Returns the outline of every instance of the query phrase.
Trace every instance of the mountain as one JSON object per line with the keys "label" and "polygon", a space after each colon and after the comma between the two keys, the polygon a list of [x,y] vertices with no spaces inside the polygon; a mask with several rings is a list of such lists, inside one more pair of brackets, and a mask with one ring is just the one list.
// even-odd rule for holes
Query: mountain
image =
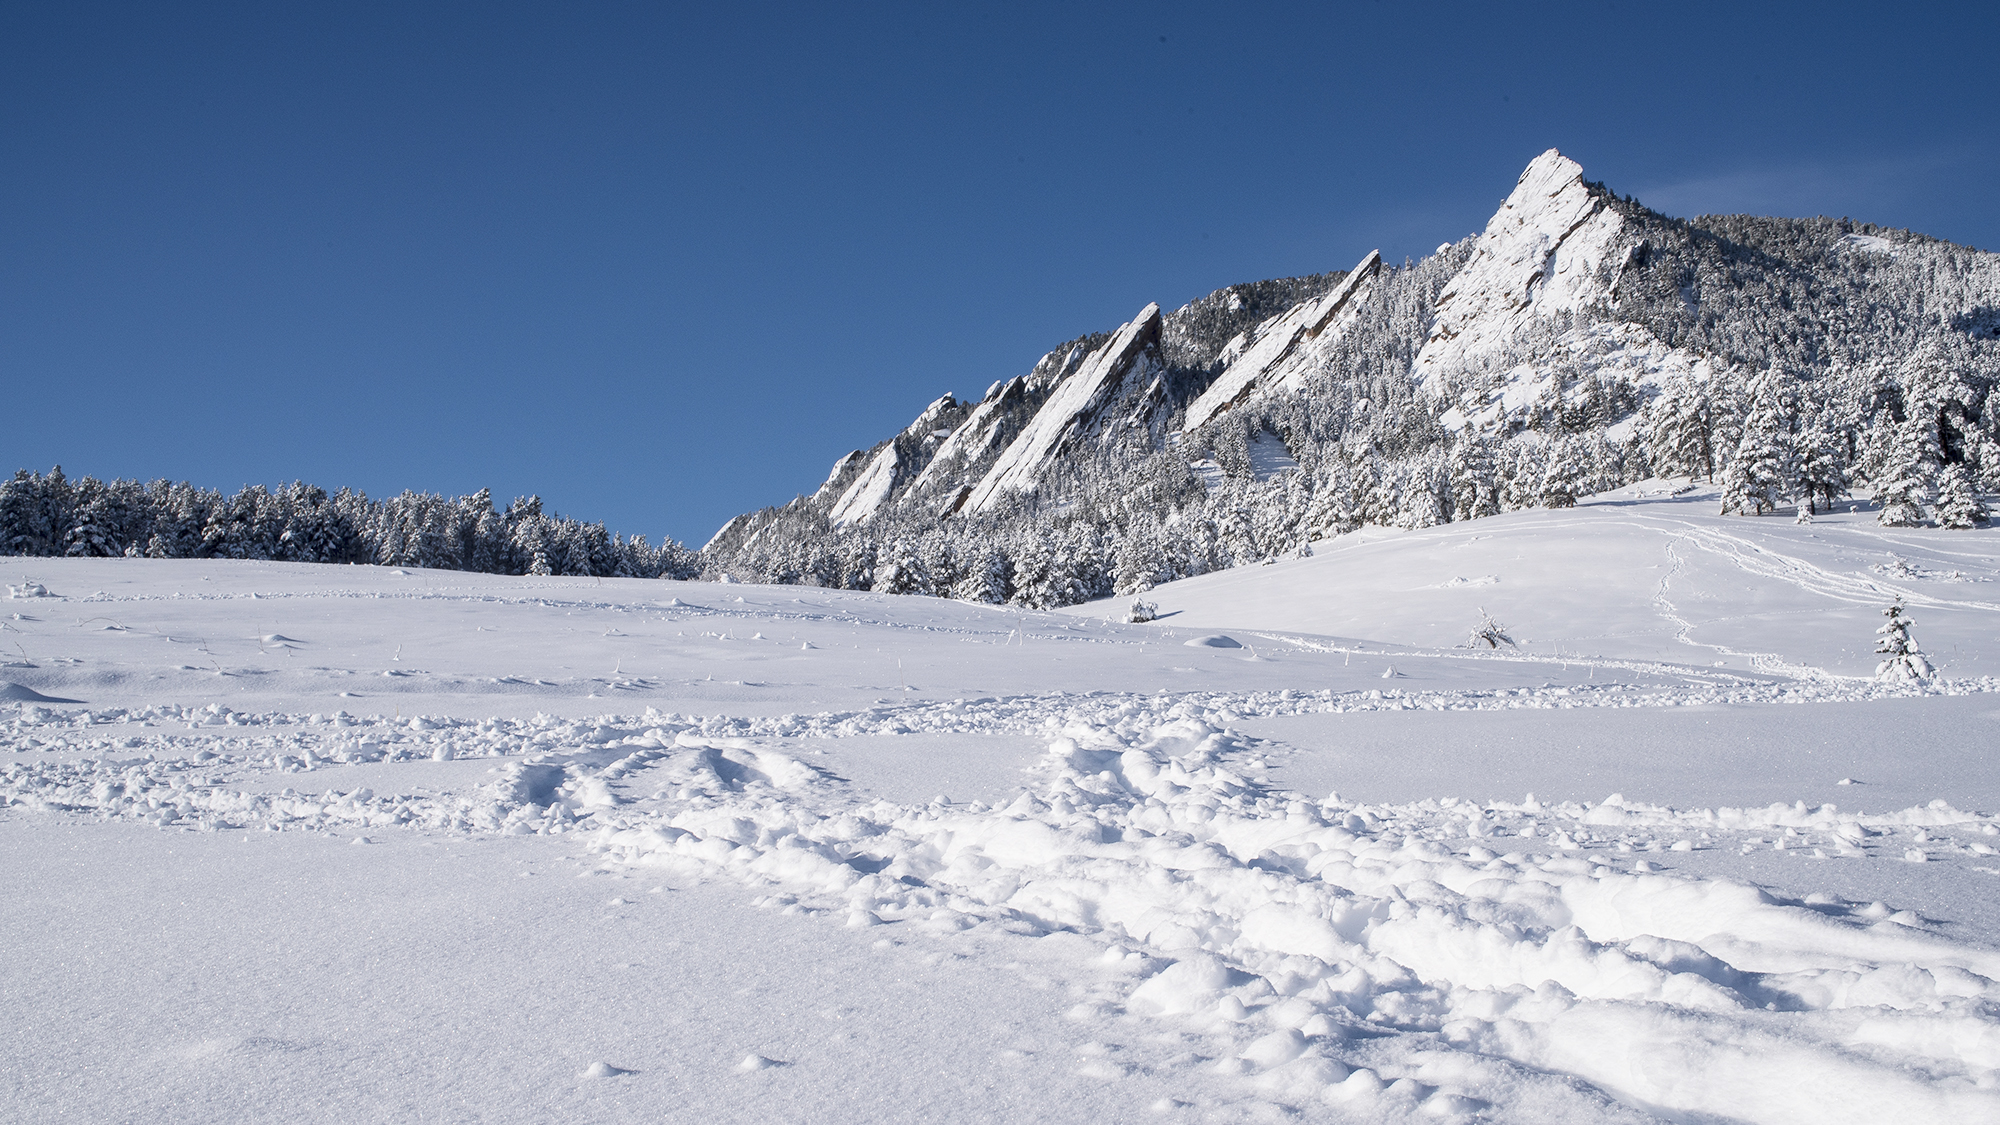
{"label": "mountain", "polygon": [[1982,496],[2000,488],[2000,256],[1847,219],[1669,218],[1585,178],[1582,167],[1553,149],[1532,160],[1482,232],[1395,267],[1371,250],[1350,270],[1228,287],[1168,313],[1151,304],[1118,329],[1069,341],[971,404],[946,394],[891,440],[842,458],[817,492],[730,520],[702,552],[711,575],[1055,607],[1287,554],[1365,524],[1417,528],[1523,508],[1553,507],[1653,476],[1713,481],[1725,514],[1813,513],[1858,491],[1872,496],[1883,523],[1968,527],[1987,519]]}

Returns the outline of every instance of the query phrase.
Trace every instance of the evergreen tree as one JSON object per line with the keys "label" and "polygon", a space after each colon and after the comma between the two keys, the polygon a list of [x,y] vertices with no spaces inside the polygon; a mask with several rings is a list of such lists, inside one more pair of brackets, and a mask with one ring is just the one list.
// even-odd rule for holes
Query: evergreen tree
{"label": "evergreen tree", "polygon": [[1767,515],[1791,497],[1797,476],[1795,456],[1786,420],[1792,415],[1792,401],[1783,377],[1775,371],[1765,371],[1757,380],[1734,454],[1723,476],[1722,514]]}
{"label": "evergreen tree", "polygon": [[1896,427],[1883,460],[1880,479],[1875,483],[1875,498],[1880,507],[1876,520],[1886,526],[1922,526],[1933,497],[1941,459],[1934,421],[1919,412],[1908,417]]}
{"label": "evergreen tree", "polygon": [[1499,495],[1492,452],[1484,436],[1468,427],[1459,433],[1452,446],[1449,465],[1452,497],[1451,519],[1455,521],[1479,518],[1500,513]]}
{"label": "evergreen tree", "polygon": [[1947,529],[1964,530],[1986,525],[1990,519],[1989,511],[1974,489],[1970,474],[1963,463],[1945,466],[1942,473],[1937,506],[1938,525]]}
{"label": "evergreen tree", "polygon": [[1806,505],[1805,511],[1831,511],[1836,499],[1848,495],[1850,479],[1846,444],[1843,437],[1820,419],[1813,419],[1796,437],[1797,488]]}
{"label": "evergreen tree", "polygon": [[1875,652],[1885,658],[1876,667],[1876,678],[1883,681],[1900,683],[1925,681],[1934,675],[1934,669],[1910,634],[1911,620],[1904,616],[1901,601],[1898,597],[1882,614],[1889,620],[1876,631],[1879,639]]}
{"label": "evergreen tree", "polygon": [[975,552],[972,561],[950,591],[950,596],[959,600],[996,605],[1005,604],[1009,598],[1009,566],[1006,555],[996,548],[989,546]]}
{"label": "evergreen tree", "polygon": [[1553,509],[1564,509],[1574,507],[1578,491],[1578,481],[1587,474],[1588,468],[1578,444],[1566,435],[1557,435],[1544,442],[1536,498],[1541,507]]}

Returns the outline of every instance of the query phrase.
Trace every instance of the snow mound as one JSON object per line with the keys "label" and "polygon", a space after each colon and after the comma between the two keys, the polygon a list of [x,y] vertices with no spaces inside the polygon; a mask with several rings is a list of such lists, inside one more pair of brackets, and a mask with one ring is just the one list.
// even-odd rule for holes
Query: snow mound
{"label": "snow mound", "polygon": [[47,696],[23,685],[8,681],[0,681],[0,701],[26,703],[76,704],[83,702],[78,700]]}
{"label": "snow mound", "polygon": [[1185,647],[1198,647],[1228,649],[1242,648],[1241,643],[1226,635],[1217,634],[1197,637],[1184,642]]}
{"label": "snow mound", "polygon": [[[1292,1079],[1384,1110],[1405,1096],[1451,1110],[1501,1089],[1500,1073],[1559,1072],[1672,1116],[1764,1121],[1869,1121],[1868,1105],[1903,1104],[1922,1120],[1983,1120],[1998,1108],[1991,1051],[1961,1045],[1991,1042],[1993,1005],[2000,1000],[2000,951],[1946,939],[1884,909],[1785,903],[1746,883],[1660,874],[1584,852],[1587,842],[1720,826],[1752,810],[1679,810],[1610,798],[1593,808],[1422,803],[1393,810],[1306,799],[1252,781],[1247,742],[1200,721],[1131,714],[1114,726],[1075,723],[1049,746],[1038,787],[999,807],[928,805],[836,816],[772,807],[767,793],[710,787],[666,819],[600,829],[593,841],[614,867],[648,867],[784,887],[784,902],[840,916],[918,923],[941,935],[1003,925],[1029,936],[1058,932],[1099,935],[1113,950],[1147,949],[1157,967],[1128,988],[1125,1010],[1235,1040],[1226,1053],[1275,1083]],[[1369,1059],[1403,1076],[1347,1090],[1348,1064],[1317,1053],[1350,1037],[1349,1028],[1447,1034],[1468,1055],[1440,1082],[1420,1081],[1394,1043],[1376,1042]],[[1985,828],[1993,819],[1938,805],[1884,817],[1779,806],[1751,818],[1769,817],[1850,851],[1879,825]],[[1535,840],[1501,856],[1479,842],[1509,831]],[[771,1065],[753,1054],[738,1070]]]}
{"label": "snow mound", "polygon": [[7,596],[11,599],[24,599],[53,597],[46,586],[36,582],[25,582],[20,584],[10,584],[6,586]]}

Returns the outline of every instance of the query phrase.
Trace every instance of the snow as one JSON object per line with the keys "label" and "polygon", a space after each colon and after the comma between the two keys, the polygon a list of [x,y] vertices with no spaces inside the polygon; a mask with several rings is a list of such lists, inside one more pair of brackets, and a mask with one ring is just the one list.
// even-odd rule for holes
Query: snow
{"label": "snow", "polygon": [[1895,251],[1895,244],[1889,240],[1879,236],[1856,233],[1850,233],[1843,236],[1841,241],[1848,246],[1859,251],[1894,255]]}
{"label": "snow", "polygon": [[[1161,586],[1158,621],[1124,624],[1125,598],[1056,615],[839,591],[209,561],[5,560],[60,592],[5,622],[11,682],[34,694],[0,710],[0,937],[14,1114],[85,1119],[884,1120],[1858,1121],[1990,1121],[2000,1110],[2000,832],[1994,667],[1993,533],[1882,529],[1847,511],[1813,522],[1713,517],[1714,496],[1652,481],[1564,512],[1527,512],[1416,532],[1366,531],[1317,545],[1315,555]],[[1870,675],[1881,607],[1899,592],[1938,678],[1886,685]],[[1518,648],[1458,649],[1482,608],[1507,623]]]}
{"label": "snow", "polygon": [[884,446],[869,463],[867,467],[842,495],[829,512],[829,520],[835,526],[865,520],[888,502],[901,473],[902,462],[896,445],[891,443]]}
{"label": "snow", "polygon": [[1624,662],[1684,662],[1737,674],[1771,673],[1860,692],[1879,661],[1873,646],[1882,609],[1899,595],[1916,621],[1914,635],[1952,678],[2000,676],[1990,638],[2000,620],[2000,543],[1992,530],[1965,532],[1882,528],[1852,501],[1804,526],[1788,518],[1718,517],[1719,495],[1712,486],[1687,488],[1684,481],[1648,481],[1583,501],[1574,509],[1525,511],[1411,532],[1377,528],[1313,544],[1314,557],[1226,571],[1161,587],[1149,596],[1182,627],[1233,627],[1349,637],[1388,638],[1429,651],[1450,650],[1485,610],[1513,626],[1524,657],[1553,658],[1565,653]]}
{"label": "snow", "polygon": [[916,493],[936,481],[940,481],[993,452],[994,446],[1004,437],[1005,431],[1001,425],[1010,402],[1009,392],[1018,388],[1023,380],[996,382],[963,422],[948,436],[939,443],[932,458],[912,482],[911,490]]}
{"label": "snow", "polygon": [[1281,438],[1266,429],[1255,435],[1248,445],[1248,458],[1253,478],[1260,481],[1269,479],[1299,467]]}
{"label": "snow", "polygon": [[1477,242],[1471,258],[1440,294],[1430,335],[1415,360],[1415,376],[1433,396],[1441,392],[1443,375],[1507,344],[1528,321],[1564,310],[1574,311],[1608,296],[1609,290],[1600,274],[1622,229],[1622,218],[1584,184],[1581,167],[1552,148],[1530,163]]}
{"label": "snow", "polygon": [[1092,412],[1114,397],[1144,348],[1159,337],[1160,311],[1158,304],[1148,304],[1132,321],[1126,323],[1073,373],[1061,382],[1019,436],[1011,442],[966,500],[967,510],[986,511],[1008,493],[1031,490],[1050,461],[1091,419]]}
{"label": "snow", "polygon": [[1193,431],[1254,394],[1276,387],[1297,390],[1300,361],[1307,355],[1299,350],[1301,344],[1324,336],[1329,343],[1338,338],[1380,269],[1380,250],[1371,252],[1331,290],[1317,299],[1303,302],[1259,327],[1254,342],[1239,350],[1234,340],[1224,353],[1231,356],[1228,366],[1188,408],[1183,429]]}
{"label": "snow", "polygon": [[[1712,375],[1710,360],[1664,344],[1642,326],[1628,323],[1598,324],[1562,333],[1543,361],[1519,364],[1496,377],[1482,399],[1453,406],[1440,415],[1440,424],[1453,433],[1468,427],[1488,431],[1549,396],[1559,376],[1581,377],[1567,397],[1583,393],[1582,379],[1598,377],[1627,379],[1644,393],[1651,393],[1673,377],[1700,381]],[[1639,417],[1635,414],[1606,428],[1607,440],[1631,441]]]}

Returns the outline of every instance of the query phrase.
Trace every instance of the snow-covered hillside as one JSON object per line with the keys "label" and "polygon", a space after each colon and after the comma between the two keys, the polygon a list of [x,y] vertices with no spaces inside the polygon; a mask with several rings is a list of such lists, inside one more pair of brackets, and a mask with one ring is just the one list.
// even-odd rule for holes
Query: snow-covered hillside
{"label": "snow-covered hillside", "polygon": [[[1710,517],[1711,500],[1653,484],[1571,510],[1324,542],[1316,556],[1161,586],[1157,622],[1125,625],[1096,605],[1058,614],[793,586],[506,577],[422,570],[194,560],[5,560],[0,835],[6,839],[0,1005],[12,1030],[4,1120],[425,1120],[949,1120],[1976,1121],[2000,1115],[1999,810],[1990,532],[1884,531],[1841,514],[1807,526]],[[1861,678],[1882,601],[1900,592],[1944,678],[1893,686]],[[1484,606],[1519,645],[1458,649]]]}
{"label": "snow-covered hillside", "polygon": [[[1169,584],[1142,595],[1159,605],[1163,620],[1183,628],[1229,627],[1361,637],[1434,651],[1463,646],[1484,612],[1510,626],[1515,644],[1502,652],[1548,660],[1567,654],[1638,662],[1662,661],[1743,672],[1767,672],[1830,685],[1868,680],[1877,662],[1873,634],[1885,606],[1899,597],[1917,619],[1920,642],[1955,677],[2000,677],[1992,640],[2000,631],[2000,531],[1956,533],[1878,526],[1869,506],[1858,504],[1799,525],[1790,519],[1716,516],[1716,489],[1679,480],[1639,482],[1556,511],[1532,510],[1414,531],[1370,527],[1314,545],[1313,556],[1233,569]],[[1120,617],[1130,598],[1073,607],[1070,613]]]}

